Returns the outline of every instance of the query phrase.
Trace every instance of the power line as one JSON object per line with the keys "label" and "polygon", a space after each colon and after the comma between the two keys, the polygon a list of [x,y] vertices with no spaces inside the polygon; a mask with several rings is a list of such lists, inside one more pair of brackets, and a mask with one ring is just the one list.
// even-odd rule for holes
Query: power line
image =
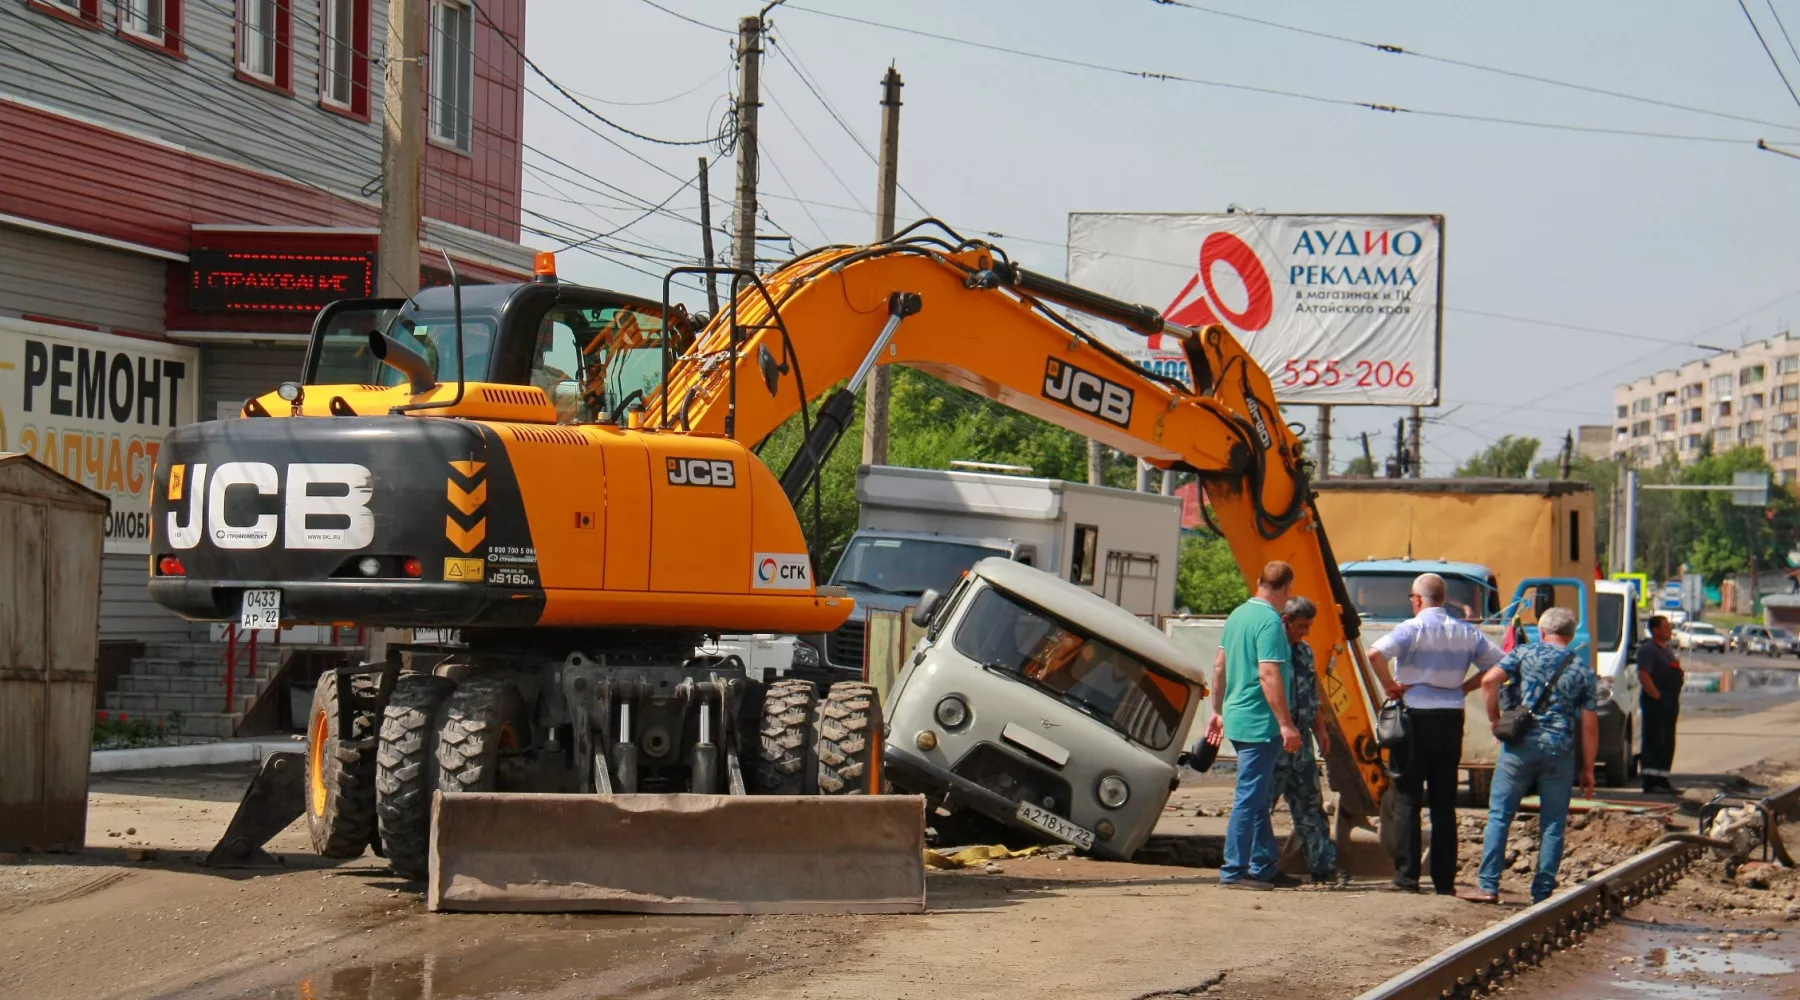
{"label": "power line", "polygon": [[1797,129],[1800,125],[1787,124],[1653,98],[1491,66],[1455,58],[1436,55],[1392,44],[1378,43],[1204,6],[1184,0],[1150,0],[1159,5],[1174,7],[1365,48],[1385,54],[1405,56],[1517,79],[1655,106],[1778,128]]}
{"label": "power line", "polygon": [[579,247],[595,241],[613,236],[626,230],[664,209],[670,201],[694,184],[698,180],[697,176],[686,181],[672,192],[661,202],[651,207],[630,221],[604,234],[596,234],[590,237],[559,248],[555,252],[560,252]]}
{"label": "power line", "polygon": [[1764,37],[1759,27],[1750,13],[1744,0],[1738,0],[1741,9],[1753,30],[1758,41],[1784,85],[1796,105],[1800,105],[1800,94],[1796,93],[1793,86],[1780,66],[1777,58]]}
{"label": "power line", "polygon": [[1784,39],[1788,46],[1790,53],[1796,60],[1800,62],[1800,51],[1796,51],[1795,46],[1785,27],[1772,0],[1764,0],[1774,17]]}
{"label": "power line", "polygon": [[490,18],[481,5],[477,4],[472,7],[480,17],[519,57],[529,69],[547,83],[568,101],[590,116],[616,130],[632,137],[655,144],[680,147],[693,146],[710,146],[721,148],[728,143],[732,129],[729,125],[721,130],[720,135],[698,140],[668,140],[641,133],[615,122],[591,108],[538,66],[512,37]]}
{"label": "power line", "polygon": [[[814,145],[797,123],[786,111],[766,84],[761,87],[763,95],[770,103],[794,129],[799,138],[851,199],[856,202],[860,210],[866,212],[870,211],[862,203],[849,186]],[[790,191],[798,201],[797,191],[789,184]]]}
{"label": "power line", "polygon": [[[762,149],[760,153],[761,158],[767,160],[783,184],[791,193],[796,190],[767,149]],[[801,206],[804,213],[821,236],[821,245],[828,244],[832,242],[828,233],[812,213],[809,206],[801,201]],[[767,97],[767,91],[765,87],[763,92]]]}
{"label": "power line", "polygon": [[566,89],[588,101],[612,106],[629,107],[645,107],[671,103],[694,93],[728,73],[731,69],[727,66],[706,79],[688,89],[669,97],[647,101],[627,101],[609,100],[588,94],[570,87]]}
{"label": "power line", "polygon": [[738,33],[733,30],[704,22],[678,12],[652,0],[642,0],[649,6],[664,13],[695,26],[720,33],[734,36]]}
{"label": "power line", "polygon": [[1249,84],[1201,78],[1150,70],[1136,70],[939,34],[791,4],[788,9],[876,28],[1004,54],[1099,72],[1154,81],[1259,94],[1334,106],[1356,108],[1384,113],[1580,133],[1694,142],[1750,145],[1752,139],[1548,122],[1409,107],[1314,94]]}

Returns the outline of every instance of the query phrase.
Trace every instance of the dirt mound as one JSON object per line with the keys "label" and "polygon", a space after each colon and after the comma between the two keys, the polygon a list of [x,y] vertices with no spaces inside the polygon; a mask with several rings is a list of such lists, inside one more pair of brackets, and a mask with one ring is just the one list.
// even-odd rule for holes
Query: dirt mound
{"label": "dirt mound", "polygon": [[[1667,831],[1661,818],[1650,815],[1609,812],[1575,814],[1569,818],[1559,879],[1564,884],[1585,879],[1646,849]],[[1538,864],[1539,816],[1523,812],[1516,817],[1509,832],[1503,876],[1503,889],[1510,879],[1517,879],[1519,887],[1526,888]],[[1472,881],[1479,870],[1486,826],[1486,814],[1472,814],[1459,818],[1459,875]]]}

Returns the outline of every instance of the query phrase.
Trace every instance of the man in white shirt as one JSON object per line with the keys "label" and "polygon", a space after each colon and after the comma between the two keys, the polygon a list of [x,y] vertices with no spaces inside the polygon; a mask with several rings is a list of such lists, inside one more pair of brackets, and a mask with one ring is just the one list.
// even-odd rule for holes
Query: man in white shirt
{"label": "man in white shirt", "polygon": [[1463,738],[1465,695],[1479,686],[1481,673],[1499,662],[1503,655],[1477,627],[1445,612],[1446,583],[1439,575],[1427,573],[1415,578],[1410,595],[1416,614],[1371,646],[1369,660],[1389,697],[1403,702],[1412,723],[1411,746],[1396,752],[1403,757],[1395,784],[1398,830],[1394,889],[1418,892],[1423,852],[1421,810],[1428,805],[1432,826],[1430,875],[1437,894],[1454,895],[1457,866],[1457,830],[1455,805]]}

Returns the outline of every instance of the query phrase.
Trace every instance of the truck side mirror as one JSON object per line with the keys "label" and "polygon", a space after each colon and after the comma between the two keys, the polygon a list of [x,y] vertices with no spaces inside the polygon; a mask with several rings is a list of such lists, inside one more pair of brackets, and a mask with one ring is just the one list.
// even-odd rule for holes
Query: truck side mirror
{"label": "truck side mirror", "polygon": [[916,626],[923,628],[929,626],[938,605],[943,597],[936,589],[927,589],[922,594],[912,616],[912,623]]}

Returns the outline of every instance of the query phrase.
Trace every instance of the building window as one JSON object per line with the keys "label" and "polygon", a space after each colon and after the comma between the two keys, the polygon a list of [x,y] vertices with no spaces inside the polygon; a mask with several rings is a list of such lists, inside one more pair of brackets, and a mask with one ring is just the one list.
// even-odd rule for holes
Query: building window
{"label": "building window", "polygon": [[1681,399],[1684,401],[1699,397],[1704,394],[1704,386],[1700,383],[1691,383],[1683,386],[1681,392]]}
{"label": "building window", "polygon": [[1681,449],[1684,451],[1693,451],[1697,450],[1701,447],[1702,439],[1701,435],[1697,434],[1687,434],[1681,440]]}
{"label": "building window", "polygon": [[1745,396],[1743,400],[1743,410],[1747,412],[1755,410],[1759,410],[1763,407],[1764,399],[1762,393],[1753,393]]}
{"label": "building window", "polygon": [[1712,378],[1709,382],[1709,390],[1715,395],[1729,395],[1733,384],[1732,375],[1724,374]]}
{"label": "building window", "polygon": [[1770,421],[1771,430],[1779,432],[1793,430],[1800,422],[1800,417],[1790,413],[1776,414]]}
{"label": "building window", "polygon": [[1748,385],[1762,381],[1765,376],[1765,366],[1759,364],[1742,369],[1739,373],[1738,380],[1739,385]]}
{"label": "building window", "polygon": [[1672,415],[1659,416],[1656,420],[1658,433],[1672,433],[1676,428],[1676,418]]}
{"label": "building window", "polygon": [[1738,427],[1738,436],[1740,440],[1752,440],[1763,436],[1763,423],[1759,421],[1747,421]]}
{"label": "building window", "polygon": [[471,149],[473,77],[473,12],[471,6],[461,0],[438,0],[432,7],[432,21],[430,117],[432,139],[465,152]]}
{"label": "building window", "polygon": [[1727,419],[1731,417],[1732,413],[1731,402],[1728,400],[1714,404],[1714,413],[1713,415],[1715,420]]}
{"label": "building window", "polygon": [[1800,384],[1789,384],[1778,387],[1776,398],[1781,402],[1789,402],[1800,401]]}
{"label": "building window", "polygon": [[1625,419],[1628,415],[1628,408],[1624,405],[1618,405],[1616,408],[1616,419]]}
{"label": "building window", "polygon": [[120,35],[131,41],[179,55],[183,49],[181,0],[118,0],[118,28]]}
{"label": "building window", "polygon": [[28,5],[57,16],[65,18],[90,27],[98,27],[100,23],[99,0],[28,0]]}
{"label": "building window", "polygon": [[1800,442],[1784,441],[1771,447],[1771,452],[1777,458],[1794,458],[1800,450]]}
{"label": "building window", "polygon": [[369,116],[370,19],[370,0],[321,0],[321,24],[320,99],[330,108],[361,117]]}
{"label": "building window", "polygon": [[291,90],[291,0],[237,0],[237,65],[241,75],[282,90]]}
{"label": "building window", "polygon": [[1658,393],[1657,400],[1657,407],[1661,407],[1673,404],[1676,400],[1676,392],[1672,390]]}
{"label": "building window", "polygon": [[1702,422],[1703,418],[1703,410],[1699,407],[1694,407],[1684,410],[1682,416],[1682,424],[1693,424]]}
{"label": "building window", "polygon": [[1800,373],[1800,354],[1781,356],[1775,363],[1775,374],[1782,375]]}
{"label": "building window", "polygon": [[1780,480],[1783,485],[1793,485],[1800,476],[1794,469],[1783,469],[1780,474]]}

